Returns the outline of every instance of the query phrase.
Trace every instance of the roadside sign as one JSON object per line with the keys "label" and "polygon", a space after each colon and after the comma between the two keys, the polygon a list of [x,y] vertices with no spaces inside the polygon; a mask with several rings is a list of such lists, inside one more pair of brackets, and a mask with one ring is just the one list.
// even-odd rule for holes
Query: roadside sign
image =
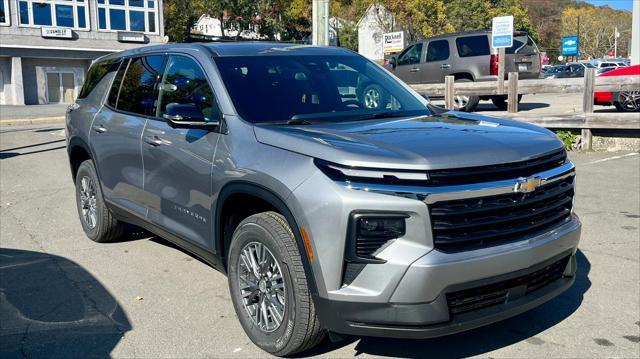
{"label": "roadside sign", "polygon": [[579,46],[579,38],[576,36],[571,36],[567,37],[562,38],[562,54],[568,56],[574,55],[578,55],[579,51],[578,52]]}
{"label": "roadside sign", "polygon": [[404,32],[400,31],[401,32],[383,33],[383,54],[395,53],[404,50]]}
{"label": "roadside sign", "polygon": [[507,48],[513,46],[513,16],[503,16],[499,17],[494,17],[492,24],[492,48]]}

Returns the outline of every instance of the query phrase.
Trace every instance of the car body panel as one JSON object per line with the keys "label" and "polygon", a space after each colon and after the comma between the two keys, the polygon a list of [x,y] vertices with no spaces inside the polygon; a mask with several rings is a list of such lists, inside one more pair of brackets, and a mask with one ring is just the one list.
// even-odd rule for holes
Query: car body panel
{"label": "car body panel", "polygon": [[[620,67],[614,70],[606,72],[600,75],[601,77],[618,76],[640,76],[640,65],[633,65],[631,66]],[[605,92],[599,91],[594,93],[594,103],[597,105],[609,106],[613,105],[614,97],[612,92]]]}

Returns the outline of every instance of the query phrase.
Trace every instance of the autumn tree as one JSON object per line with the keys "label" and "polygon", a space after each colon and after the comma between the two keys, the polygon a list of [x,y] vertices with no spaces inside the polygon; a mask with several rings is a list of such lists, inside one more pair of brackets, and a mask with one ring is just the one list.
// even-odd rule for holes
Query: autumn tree
{"label": "autumn tree", "polygon": [[615,10],[609,7],[567,7],[562,14],[562,36],[576,35],[578,30],[577,27],[578,17],[580,20],[580,50],[585,58],[595,58],[604,56],[609,52],[614,52],[615,34],[616,27],[620,34],[618,41],[618,54],[620,54],[628,56],[629,50],[628,46],[630,41],[631,17],[631,13],[626,11]]}

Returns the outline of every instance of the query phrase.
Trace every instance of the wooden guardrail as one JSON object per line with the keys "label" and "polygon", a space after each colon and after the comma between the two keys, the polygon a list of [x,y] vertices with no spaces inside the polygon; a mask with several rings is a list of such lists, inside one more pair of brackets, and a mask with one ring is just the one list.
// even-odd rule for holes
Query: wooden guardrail
{"label": "wooden guardrail", "polygon": [[593,113],[594,99],[594,92],[640,91],[640,76],[613,76],[595,77],[595,69],[586,69],[584,78],[578,78],[519,80],[517,72],[509,72],[507,84],[503,81],[463,82],[454,83],[454,76],[445,76],[445,84],[416,84],[410,85],[413,89],[432,97],[445,97],[445,108],[453,109],[453,99],[455,95],[473,95],[478,96],[507,95],[509,117],[513,114],[518,112],[518,94],[557,93],[583,93],[582,108],[584,113],[570,116],[544,116],[533,119],[519,119],[527,122],[534,123],[549,128],[573,128],[582,130],[583,142],[587,150],[591,148],[591,129],[606,128],[640,130],[640,115],[625,113]]}

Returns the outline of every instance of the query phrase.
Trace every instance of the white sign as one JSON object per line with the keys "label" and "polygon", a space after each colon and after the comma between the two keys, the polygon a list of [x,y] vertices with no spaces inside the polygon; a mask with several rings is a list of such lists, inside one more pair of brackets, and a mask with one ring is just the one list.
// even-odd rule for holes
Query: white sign
{"label": "white sign", "polygon": [[72,32],[70,28],[47,27],[41,27],[41,36],[47,38],[61,38],[70,39],[74,36],[72,36]]}
{"label": "white sign", "polygon": [[504,16],[500,17],[494,17],[492,23],[492,48],[507,48],[513,46],[513,16]]}
{"label": "white sign", "polygon": [[386,54],[391,53],[395,53],[404,50],[404,32],[400,31],[401,32],[383,33],[383,53]]}
{"label": "white sign", "polygon": [[117,36],[119,42],[127,42],[142,43],[146,43],[146,38],[144,34],[140,32],[132,32],[118,31]]}

